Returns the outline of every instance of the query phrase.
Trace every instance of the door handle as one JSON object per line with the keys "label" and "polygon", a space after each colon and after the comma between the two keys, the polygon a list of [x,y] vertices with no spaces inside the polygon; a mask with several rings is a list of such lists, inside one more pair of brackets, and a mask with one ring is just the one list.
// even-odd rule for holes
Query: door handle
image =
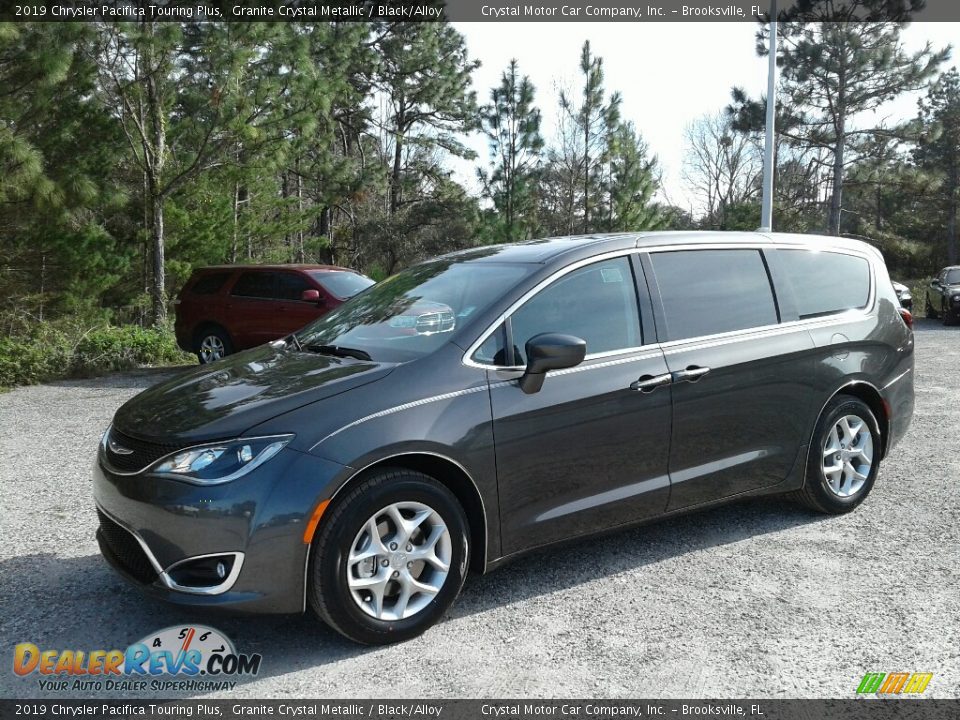
{"label": "door handle", "polygon": [[698,381],[704,376],[709,373],[711,369],[707,367],[689,366],[685,370],[674,372],[672,375],[673,382],[689,382],[694,383]]}
{"label": "door handle", "polygon": [[630,385],[630,389],[636,391],[644,393],[649,393],[654,391],[660,387],[672,384],[673,378],[670,373],[659,375],[658,376],[644,375]]}

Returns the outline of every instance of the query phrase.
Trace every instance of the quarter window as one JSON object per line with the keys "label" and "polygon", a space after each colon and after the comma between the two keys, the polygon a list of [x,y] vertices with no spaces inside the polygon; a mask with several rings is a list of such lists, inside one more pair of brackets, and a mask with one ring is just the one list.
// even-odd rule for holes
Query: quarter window
{"label": "quarter window", "polygon": [[840,253],[802,250],[781,250],[785,272],[793,287],[799,318],[804,319],[827,315],[865,307],[869,299],[870,287],[869,262],[864,258]]}
{"label": "quarter window", "polygon": [[212,295],[217,293],[231,274],[228,270],[227,272],[220,272],[208,273],[200,276],[191,288],[190,293],[198,295]]}
{"label": "quarter window", "polygon": [[667,336],[670,341],[777,324],[779,319],[768,273],[760,250],[697,250],[653,253],[651,258],[666,318]]}
{"label": "quarter window", "polygon": [[[573,335],[586,341],[588,355],[631,348],[642,344],[636,290],[631,266],[628,257],[618,257],[589,265],[561,277],[529,300],[510,317],[514,350],[513,365],[526,364],[525,347],[527,341],[538,334],[550,332]],[[504,364],[508,357],[488,342],[481,346],[481,354],[485,353],[497,364]],[[501,339],[504,335],[498,329],[494,336]]]}

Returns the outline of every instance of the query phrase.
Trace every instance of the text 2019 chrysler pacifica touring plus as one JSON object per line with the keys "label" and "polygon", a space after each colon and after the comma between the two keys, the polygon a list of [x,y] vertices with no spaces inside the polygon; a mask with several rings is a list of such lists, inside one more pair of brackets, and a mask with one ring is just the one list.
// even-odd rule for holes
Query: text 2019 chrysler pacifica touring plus
{"label": "text 2019 chrysler pacifica touring plus", "polygon": [[435,623],[457,597],[469,568],[484,572],[530,549],[748,494],[790,493],[824,513],[850,512],[870,493],[883,457],[904,434],[913,415],[913,335],[878,251],[861,242],[803,236],[712,233],[648,233],[551,239],[458,252],[413,267],[368,289],[293,336],[178,375],[140,394],[119,409],[100,446],[94,485],[102,553],[120,572],[147,592],[176,603],[279,613],[311,609],[338,632],[366,644],[408,639]]}

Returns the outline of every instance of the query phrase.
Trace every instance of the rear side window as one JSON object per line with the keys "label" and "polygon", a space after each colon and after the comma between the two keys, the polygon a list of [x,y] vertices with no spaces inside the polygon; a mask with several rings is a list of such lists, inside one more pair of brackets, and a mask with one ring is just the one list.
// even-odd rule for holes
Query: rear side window
{"label": "rear side window", "polygon": [[270,272],[244,272],[237,281],[232,290],[232,295],[245,297],[264,298],[275,298],[277,293],[277,274]]}
{"label": "rear side window", "polygon": [[652,253],[651,258],[666,318],[668,340],[677,340],[777,324],[779,320],[768,273],[760,250],[701,250]]}
{"label": "rear side window", "polygon": [[217,293],[222,287],[231,274],[228,270],[224,272],[217,272],[205,273],[199,276],[195,283],[191,286],[190,293],[197,295],[212,295]]}
{"label": "rear side window", "polygon": [[293,273],[283,273],[279,275],[279,290],[278,295],[281,299],[288,300],[297,301],[301,300],[303,291],[310,289],[316,289],[303,277]]}
{"label": "rear side window", "polygon": [[[634,280],[628,257],[619,257],[589,265],[565,275],[538,293],[512,315],[511,323],[514,345],[514,364],[522,365],[526,364],[525,349],[526,342],[536,335],[548,332],[570,334],[586,341],[588,354],[627,349],[641,345],[639,314]],[[491,349],[485,346],[480,349],[489,354]]]}
{"label": "rear side window", "polygon": [[792,285],[800,319],[812,318],[866,307],[870,292],[870,271],[868,261],[861,257],[832,252],[801,250],[780,250],[785,272]]}

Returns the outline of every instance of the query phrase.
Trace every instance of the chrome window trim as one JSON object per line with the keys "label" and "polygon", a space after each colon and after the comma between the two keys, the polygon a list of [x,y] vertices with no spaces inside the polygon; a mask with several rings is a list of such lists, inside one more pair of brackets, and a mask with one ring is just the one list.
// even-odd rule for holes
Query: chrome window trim
{"label": "chrome window trim", "polygon": [[[161,565],[139,533],[111,513],[106,510],[98,502],[97,507],[103,514],[128,533],[137,541],[157,575],[162,584],[168,589],[180,592],[199,595],[220,595],[231,589],[239,576],[242,567],[245,553],[236,551],[220,552],[188,557],[173,563],[165,569]],[[168,575],[169,571],[186,562],[210,557],[229,555],[234,556],[234,562],[229,575],[223,582],[216,586],[193,588],[179,585]]]}
{"label": "chrome window trim", "polygon": [[[512,304],[468,347],[462,358],[462,364],[471,367],[487,370],[511,370],[521,366],[506,367],[483,363],[474,360],[473,356],[479,348],[497,329],[504,321],[531,298],[560,278],[585,266],[611,259],[622,257],[628,257],[639,252],[635,247],[598,254],[575,262],[561,268],[537,284]],[[635,352],[637,348],[627,348],[590,354],[585,357],[584,362],[614,354],[620,354]],[[640,311],[638,304],[638,316]]]}
{"label": "chrome window trim", "polygon": [[709,348],[752,339],[770,337],[810,329],[845,324],[865,319],[871,316],[871,311],[856,309],[817,318],[798,320],[717,334],[664,342],[660,344],[666,356],[691,349]]}
{"label": "chrome window trim", "polygon": [[821,317],[790,321],[747,329],[648,344],[643,346],[586,355],[584,362],[609,356],[632,353],[658,345],[668,354],[667,350],[683,345],[709,347],[727,340],[731,342],[780,329],[789,332],[800,329],[841,324],[868,317],[874,312],[876,304],[877,275],[875,264],[878,259],[868,252],[851,248],[816,247],[801,241],[786,240],[781,242],[763,241],[747,243],[722,243],[710,242],[630,248],[601,254],[580,260],[562,268],[540,282],[507,308],[466,350],[461,361],[464,366],[485,370],[505,372],[523,370],[523,366],[498,366],[477,361],[472,358],[479,348],[500,326],[508,317],[533,296],[556,280],[573,271],[598,261],[635,254],[701,250],[808,250],[812,252],[829,252],[859,257],[867,261],[870,272],[870,293],[865,307],[834,313]]}

